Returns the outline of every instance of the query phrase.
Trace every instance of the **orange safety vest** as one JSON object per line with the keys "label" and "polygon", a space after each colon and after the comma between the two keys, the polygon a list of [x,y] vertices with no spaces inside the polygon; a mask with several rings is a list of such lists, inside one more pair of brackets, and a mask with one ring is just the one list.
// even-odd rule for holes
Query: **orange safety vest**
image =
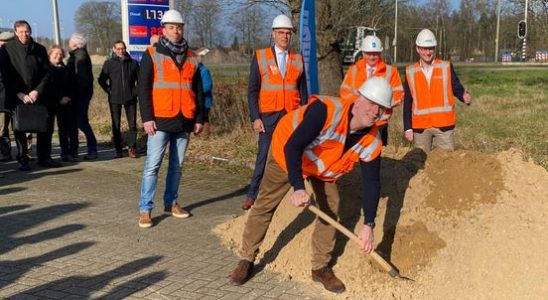
{"label": "orange safety vest", "polygon": [[256,51],[257,60],[261,77],[261,87],[259,97],[259,107],[260,113],[275,112],[284,110],[288,112],[293,110],[299,107],[301,103],[300,93],[297,84],[304,70],[303,63],[303,59],[301,55],[290,51],[286,65],[286,74],[283,78],[276,63],[275,55],[270,47]]}
{"label": "orange safety vest", "polygon": [[345,143],[349,129],[349,111],[352,106],[352,102],[345,102],[335,97],[314,95],[309,100],[309,104],[290,112],[280,120],[273,134],[271,149],[273,157],[282,169],[287,173],[287,168],[284,147],[302,120],[308,106],[315,101],[322,101],[327,107],[327,118],[324,126],[316,139],[306,147],[302,157],[302,170],[304,178],[312,176],[324,181],[335,181],[342,175],[351,171],[355,163],[361,160],[366,162],[374,159],[380,155],[382,148],[381,136],[376,124],[351,148],[344,152]]}
{"label": "orange safety vest", "polygon": [[[340,87],[340,95],[343,100],[351,101],[355,101],[359,96],[356,92],[367,79],[367,65],[365,59],[362,59],[350,66]],[[400,76],[397,68],[386,64],[381,58],[376,66],[373,76],[384,77],[391,85],[393,92],[393,98],[394,106],[400,105],[404,96],[404,92]],[[381,117],[376,123],[379,126],[385,125],[392,114],[392,109],[387,109]]]}
{"label": "orange safety vest", "polygon": [[454,107],[455,103],[453,96],[450,63],[437,59],[433,63],[433,73],[429,84],[418,62],[411,66],[406,67],[406,77],[413,100],[412,103],[412,127],[418,129],[423,129],[435,127],[443,127],[454,126],[456,121],[456,116]]}
{"label": "orange safety vest", "polygon": [[198,63],[197,56],[191,51],[187,49],[186,56],[186,60],[180,70],[171,57],[157,52],[154,47],[148,47],[147,49],[152,59],[154,68],[152,98],[153,113],[155,117],[170,118],[177,116],[181,111],[185,118],[192,119],[195,117],[196,109],[195,94],[192,88],[192,80],[198,68]]}

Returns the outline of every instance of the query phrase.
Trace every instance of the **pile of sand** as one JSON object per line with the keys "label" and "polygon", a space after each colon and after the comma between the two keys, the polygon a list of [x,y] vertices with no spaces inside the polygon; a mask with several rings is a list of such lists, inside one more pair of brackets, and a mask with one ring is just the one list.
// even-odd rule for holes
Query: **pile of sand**
{"label": "pile of sand", "polygon": [[[394,264],[402,274],[416,281],[393,280],[375,265],[350,242],[340,234],[335,251],[334,271],[347,285],[347,292],[338,297],[356,299],[411,299],[439,299],[450,298],[473,299],[540,299],[548,296],[548,254],[548,241],[546,231],[548,223],[548,171],[533,163],[524,161],[520,152],[512,150],[494,155],[467,151],[445,152],[433,151],[425,162],[422,153],[412,151],[404,155],[384,154],[382,170],[382,196],[376,221],[375,236],[378,252]],[[310,238],[314,216],[310,212],[291,207],[284,201],[276,213],[258,258],[269,270],[280,273],[293,280],[310,282]],[[354,172],[341,180],[341,223],[357,232],[361,226],[359,172]],[[226,244],[236,252],[240,243],[246,216],[243,215],[218,226],[215,230]]]}

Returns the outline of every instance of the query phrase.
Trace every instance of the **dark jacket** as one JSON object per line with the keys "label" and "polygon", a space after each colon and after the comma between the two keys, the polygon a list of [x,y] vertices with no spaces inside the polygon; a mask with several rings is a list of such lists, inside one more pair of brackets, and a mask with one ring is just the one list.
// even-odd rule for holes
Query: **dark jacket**
{"label": "dark jacket", "polygon": [[[140,63],[138,93],[142,122],[155,121],[157,130],[175,133],[178,132],[192,132],[195,123],[204,124],[204,100],[200,72],[196,69],[192,82],[192,89],[195,94],[196,110],[195,119],[187,119],[180,112],[176,117],[170,118],[161,118],[153,116],[152,101],[152,96],[154,69],[153,61],[148,51],[145,51]],[[184,56],[181,63],[177,63],[176,59],[170,50],[166,48],[157,42],[153,47],[160,53],[171,57],[180,70],[186,60],[186,56]]]}
{"label": "dark jacket", "polygon": [[67,67],[75,74],[75,89],[77,93],[76,97],[81,98],[91,98],[93,94],[93,79],[92,66],[90,56],[85,48],[79,48],[69,52],[70,55],[67,63]]}
{"label": "dark jacket", "polygon": [[15,105],[24,104],[17,96],[18,93],[28,94],[35,89],[40,94],[37,103],[47,104],[47,100],[44,95],[49,76],[49,61],[47,52],[45,47],[31,39],[25,46],[17,39],[13,39],[4,45],[1,50],[3,58],[5,83],[7,90],[6,106],[13,110]]}
{"label": "dark jacket", "polygon": [[3,75],[3,71],[4,72],[2,67],[4,63],[0,55],[0,112],[9,112],[9,111],[6,107],[6,95]]}
{"label": "dark jacket", "polygon": [[75,102],[74,95],[74,85],[75,80],[74,73],[63,64],[59,66],[55,66],[50,64],[50,74],[48,87],[46,90],[46,94],[49,99],[57,106],[63,97],[67,97],[71,98],[71,103]]}
{"label": "dark jacket", "polygon": [[117,104],[125,104],[137,101],[137,84],[139,67],[137,62],[128,55],[126,54],[122,59],[116,56],[109,59],[103,65],[102,70],[98,78],[98,83],[109,96],[108,98],[110,103]]}

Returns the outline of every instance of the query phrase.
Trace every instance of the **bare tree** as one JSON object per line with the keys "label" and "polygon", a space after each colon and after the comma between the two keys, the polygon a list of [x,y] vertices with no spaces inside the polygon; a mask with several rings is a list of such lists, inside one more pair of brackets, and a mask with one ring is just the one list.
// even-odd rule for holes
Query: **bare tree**
{"label": "bare tree", "polygon": [[194,32],[199,39],[202,46],[210,47],[214,46],[214,38],[217,34],[216,33],[216,28],[218,16],[221,11],[221,6],[219,0],[202,0],[194,3],[193,9],[191,13],[191,20],[192,18]]}
{"label": "bare tree", "polygon": [[265,41],[269,36],[268,26],[265,26],[265,14],[262,7],[259,5],[253,5],[249,7],[241,7],[232,13],[230,23],[235,31],[235,35],[240,37],[242,42],[245,54],[252,54],[255,48],[257,48],[265,44]]}
{"label": "bare tree", "polygon": [[90,44],[97,44],[101,49],[101,51],[104,55],[110,48],[110,44],[115,41],[122,38],[122,32],[120,8],[119,4],[114,2],[105,1],[99,2],[89,1],[82,4],[75,13],[75,21],[77,30],[86,36]]}

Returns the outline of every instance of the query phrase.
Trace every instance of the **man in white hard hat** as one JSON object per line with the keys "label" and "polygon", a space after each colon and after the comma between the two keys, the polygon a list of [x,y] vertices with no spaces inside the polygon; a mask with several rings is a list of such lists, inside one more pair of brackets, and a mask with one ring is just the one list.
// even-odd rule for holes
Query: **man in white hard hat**
{"label": "man in white hard hat", "polygon": [[[355,163],[359,161],[362,167],[377,157],[381,153],[382,143],[378,126],[375,124],[387,108],[392,108],[392,89],[388,81],[381,77],[373,77],[361,85],[358,98],[353,101],[342,101],[338,98],[326,96],[312,96],[306,105],[282,117],[274,132],[264,175],[257,200],[250,210],[243,234],[239,263],[230,276],[230,282],[235,285],[240,285],[246,282],[252,272],[254,261],[276,208],[290,189],[294,188],[289,197],[290,203],[297,207],[305,207],[309,205],[310,195],[305,189],[305,180],[309,181],[313,189],[317,206],[332,218],[337,219],[339,203],[339,195],[336,182],[343,174],[350,172]],[[322,283],[327,290],[336,293],[344,292],[345,287],[341,280],[336,277],[330,267],[332,253],[335,243],[335,228],[317,218],[312,236],[312,269],[311,274],[313,280]],[[363,197],[364,223],[358,234],[361,242],[360,249],[368,253],[372,251],[374,242],[373,229],[379,198]],[[294,259],[302,259],[301,255]]]}
{"label": "man in white hard hat", "polygon": [[200,72],[198,70],[198,56],[189,49],[187,42],[184,38],[184,22],[180,13],[175,10],[169,10],[162,16],[163,36],[159,37],[158,41],[146,50],[141,60],[138,89],[138,93],[143,127],[148,135],[147,146],[147,154],[142,178],[138,225],[142,228],[148,228],[153,225],[151,214],[154,207],[153,201],[157,187],[158,174],[165,151],[169,143],[169,162],[163,199],[164,213],[180,218],[186,218],[191,215],[177,203],[179,187],[185,155],[191,133],[198,134],[202,131],[204,120],[204,102]]}
{"label": "man in white hard hat", "polygon": [[431,151],[433,141],[439,148],[451,151],[455,149],[453,137],[456,120],[454,96],[469,106],[472,100],[470,93],[463,87],[455,72],[452,63],[435,58],[435,48],[437,44],[435,35],[429,29],[422,29],[416,39],[416,50],[420,58],[418,62],[406,68],[406,76],[403,119],[404,123],[404,135],[409,141],[413,142],[414,146],[427,152]]}
{"label": "man in white hard hat", "polygon": [[[396,67],[386,64],[382,58],[383,47],[380,39],[372,34],[364,38],[360,46],[362,53],[362,58],[350,66],[341,85],[340,90],[341,99],[345,101],[355,101],[360,95],[358,90],[361,85],[368,80],[377,76],[385,78],[390,83],[393,93],[393,99],[394,107],[400,105],[404,96],[402,84],[399,73]],[[380,182],[381,160],[381,154],[376,159],[362,166],[363,171],[362,176],[364,179],[364,197],[368,197],[377,199],[369,201],[379,201],[381,187]],[[384,146],[387,146],[388,136],[388,121],[392,114],[392,109],[387,109],[377,122]]]}
{"label": "man in white hard hat", "polygon": [[247,195],[241,209],[247,210],[252,206],[257,196],[265,165],[273,131],[277,123],[282,116],[304,104],[308,99],[303,57],[298,53],[294,52],[289,49],[292,32],[294,31],[293,25],[289,17],[285,15],[279,15],[273,19],[272,28],[272,38],[275,44],[271,47],[257,50],[251,63],[248,87],[248,101],[250,117],[253,124],[253,129],[258,135],[258,150],[254,170]]}

